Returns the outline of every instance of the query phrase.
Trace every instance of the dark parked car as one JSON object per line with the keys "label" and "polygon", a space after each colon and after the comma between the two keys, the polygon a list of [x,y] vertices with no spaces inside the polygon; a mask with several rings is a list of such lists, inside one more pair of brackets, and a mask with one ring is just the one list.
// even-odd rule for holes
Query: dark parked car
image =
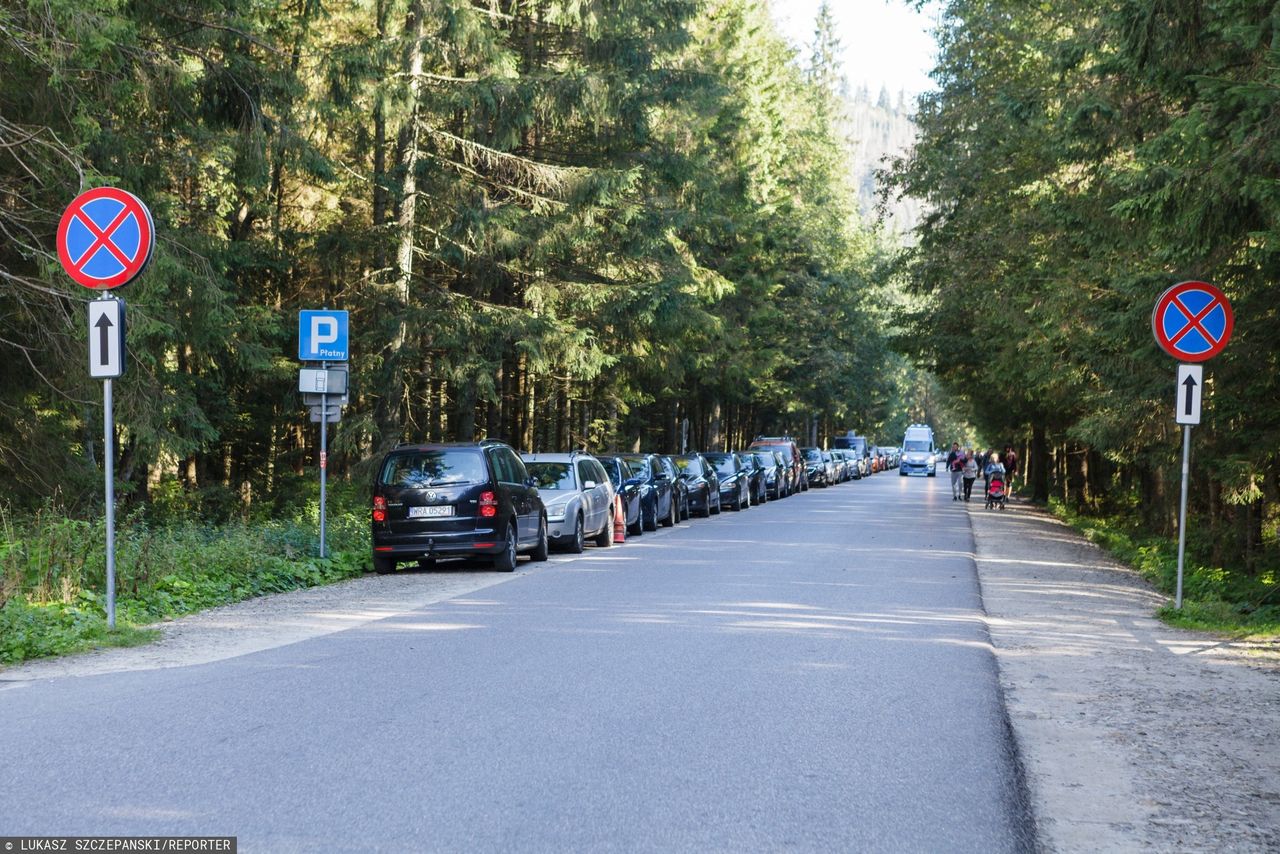
{"label": "dark parked car", "polygon": [[741,453],[740,457],[747,475],[749,500],[750,505],[759,505],[765,503],[768,498],[766,484],[766,468],[757,458],[756,453]]}
{"label": "dark parked car", "polygon": [[648,531],[656,530],[659,522],[668,527],[676,524],[679,512],[678,502],[679,498],[675,490],[675,480],[657,454],[627,454],[621,456],[631,468],[631,479],[641,487],[642,528]]}
{"label": "dark parked car", "polygon": [[686,482],[679,477],[680,471],[672,455],[659,455],[659,460],[672,482],[673,495],[676,508],[676,521],[683,521],[690,519],[690,509],[688,499],[688,488]]}
{"label": "dark parked car", "polygon": [[830,485],[826,461],[823,458],[823,453],[820,448],[810,447],[801,450],[805,465],[805,472],[808,484],[815,487],[819,486],[824,487]]}
{"label": "dark parked car", "polygon": [[680,472],[680,478],[684,481],[687,491],[687,501],[691,512],[706,517],[721,512],[719,485],[719,478],[714,466],[708,463],[700,454],[694,453],[675,457],[674,461]]}
{"label": "dark parked car", "polygon": [[624,524],[627,534],[637,536],[642,533],[642,488],[639,482],[633,479],[630,466],[624,459],[614,456],[606,456],[597,458],[608,475],[616,493],[622,497]]}
{"label": "dark parked car", "polygon": [[384,456],[375,472],[372,494],[372,537],[374,569],[380,573],[393,573],[398,562],[412,560],[426,561],[438,556],[492,556],[496,570],[509,572],[515,569],[518,551],[528,551],[536,562],[548,558],[548,533],[545,507],[519,456],[506,444],[491,441],[474,444],[424,444],[398,447]]}
{"label": "dark parked car", "polygon": [[704,453],[704,458],[716,468],[720,482],[720,497],[722,504],[734,510],[740,510],[750,506],[749,477],[741,459],[737,453]]}
{"label": "dark parked car", "polygon": [[804,474],[804,461],[795,442],[791,437],[782,437],[758,437],[751,444],[748,450],[755,451],[759,450],[774,451],[781,453],[789,470],[785,493],[790,494],[808,489]]}
{"label": "dark parked car", "polygon": [[775,500],[787,496],[788,467],[780,452],[763,450],[759,450],[755,452],[757,458],[765,468],[765,479],[767,495],[771,499]]}

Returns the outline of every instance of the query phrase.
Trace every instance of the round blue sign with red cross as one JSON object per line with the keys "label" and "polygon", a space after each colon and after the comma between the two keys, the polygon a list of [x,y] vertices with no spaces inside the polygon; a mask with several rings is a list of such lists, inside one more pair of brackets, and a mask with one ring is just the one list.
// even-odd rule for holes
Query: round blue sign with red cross
{"label": "round blue sign with red cross", "polygon": [[1182,362],[1202,362],[1214,357],[1224,349],[1230,338],[1234,323],[1232,309],[1224,293],[1214,285],[1198,281],[1186,281],[1170,287],[1158,298],[1152,316],[1152,329],[1157,342],[1165,352]]}
{"label": "round blue sign with red cross", "polygon": [[128,283],[141,273],[150,259],[154,244],[155,229],[149,210],[137,197],[126,191],[115,188],[103,187],[86,191],[75,198],[62,215],[57,234],[57,249],[61,264],[71,278],[80,285],[97,290],[111,289]]}

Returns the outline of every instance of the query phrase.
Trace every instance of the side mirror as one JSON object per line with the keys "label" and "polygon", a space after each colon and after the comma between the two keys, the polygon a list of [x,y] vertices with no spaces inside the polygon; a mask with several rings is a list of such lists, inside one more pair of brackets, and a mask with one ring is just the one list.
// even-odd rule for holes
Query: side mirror
{"label": "side mirror", "polygon": [[525,482],[526,486],[536,489],[538,484],[537,478],[529,475]]}
{"label": "side mirror", "polygon": [[590,480],[584,482],[583,487],[585,489],[592,489],[596,487],[597,482]]}
{"label": "side mirror", "polygon": [[664,471],[660,471],[656,473],[655,479],[660,480],[669,480],[670,476]]}

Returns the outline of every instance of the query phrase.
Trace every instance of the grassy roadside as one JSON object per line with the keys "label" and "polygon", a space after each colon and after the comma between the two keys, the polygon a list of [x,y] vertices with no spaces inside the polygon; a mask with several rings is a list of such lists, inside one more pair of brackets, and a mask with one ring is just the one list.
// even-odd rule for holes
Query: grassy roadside
{"label": "grassy roadside", "polygon": [[364,574],[369,560],[367,515],[359,495],[338,493],[328,505],[328,558],[321,560],[316,556],[318,506],[308,502],[293,518],[213,525],[196,519],[172,519],[158,525],[137,514],[120,521],[117,532],[117,630],[107,629],[105,613],[105,533],[101,522],[73,519],[51,507],[27,518],[0,511],[0,665],[105,646],[133,646],[153,640],[160,633],[142,626],[260,595],[327,584]]}
{"label": "grassy roadside", "polygon": [[[1189,548],[1184,566],[1183,607],[1179,612],[1170,601],[1156,613],[1165,622],[1176,627],[1237,636],[1241,638],[1280,639],[1280,574],[1275,569],[1250,578],[1196,561]],[[1164,593],[1172,597],[1176,591],[1177,542],[1144,534],[1132,523],[1122,517],[1100,517],[1084,516],[1055,501],[1049,507],[1056,516],[1113,556],[1132,567]]]}

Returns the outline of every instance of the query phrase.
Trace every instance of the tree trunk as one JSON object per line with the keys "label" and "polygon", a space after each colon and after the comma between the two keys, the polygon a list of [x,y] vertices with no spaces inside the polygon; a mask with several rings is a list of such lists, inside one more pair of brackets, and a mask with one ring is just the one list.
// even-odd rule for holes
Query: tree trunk
{"label": "tree trunk", "polygon": [[425,11],[423,0],[411,0],[405,28],[408,39],[403,61],[403,68],[409,79],[409,110],[398,136],[398,159],[400,171],[400,195],[398,200],[397,227],[396,277],[393,286],[393,301],[399,312],[386,353],[382,391],[376,414],[382,447],[389,450],[400,437],[403,408],[403,351],[407,336],[406,314],[409,305],[413,265],[417,194],[416,173],[419,160],[419,135],[421,80],[424,58]]}
{"label": "tree trunk", "polygon": [[1033,424],[1030,453],[1026,462],[1026,469],[1032,489],[1032,501],[1039,503],[1047,503],[1049,498],[1049,484],[1048,449],[1046,440],[1045,429],[1042,423],[1037,421]]}

